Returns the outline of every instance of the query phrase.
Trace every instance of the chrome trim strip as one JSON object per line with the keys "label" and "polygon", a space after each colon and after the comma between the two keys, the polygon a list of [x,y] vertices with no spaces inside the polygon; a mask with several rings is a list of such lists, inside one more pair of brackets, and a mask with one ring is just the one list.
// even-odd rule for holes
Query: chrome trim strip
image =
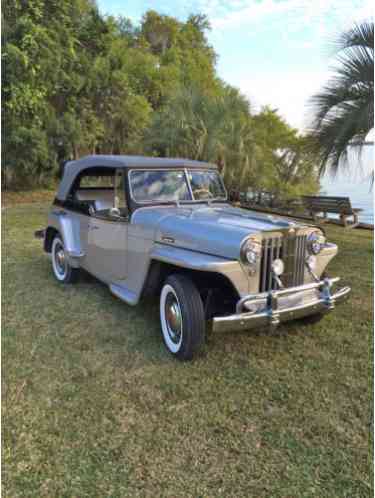
{"label": "chrome trim strip", "polygon": [[220,261],[227,263],[232,263],[239,264],[239,261],[237,259],[229,258],[225,256],[218,255],[214,253],[210,253],[184,247],[169,243],[167,243],[164,241],[159,240],[155,240],[154,246],[157,250],[157,246],[171,248],[177,250],[185,251],[190,253],[191,254],[203,255],[216,258],[219,262]]}

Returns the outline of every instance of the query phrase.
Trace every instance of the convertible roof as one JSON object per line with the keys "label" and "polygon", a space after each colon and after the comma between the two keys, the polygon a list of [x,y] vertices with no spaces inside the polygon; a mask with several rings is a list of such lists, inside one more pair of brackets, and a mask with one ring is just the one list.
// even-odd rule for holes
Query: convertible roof
{"label": "convertible roof", "polygon": [[138,156],[114,155],[90,155],[74,161],[70,161],[65,164],[62,178],[57,195],[57,199],[65,200],[72,184],[78,175],[87,168],[98,167],[103,168],[103,175],[105,169],[123,167],[134,169],[139,168],[143,169],[162,168],[204,168],[217,169],[217,166],[213,164],[181,158],[166,158]]}

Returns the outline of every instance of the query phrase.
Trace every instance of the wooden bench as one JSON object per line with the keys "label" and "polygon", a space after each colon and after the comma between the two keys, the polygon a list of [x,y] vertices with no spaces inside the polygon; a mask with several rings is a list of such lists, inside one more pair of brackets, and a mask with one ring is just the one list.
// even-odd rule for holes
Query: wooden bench
{"label": "wooden bench", "polygon": [[[356,209],[352,208],[349,197],[318,196],[302,196],[303,203],[305,207],[310,213],[316,223],[317,221],[323,222],[327,221],[327,213],[336,213],[340,215],[340,219],[345,227],[352,228],[356,227],[359,223],[358,214],[363,209]],[[348,218],[353,216],[353,221],[349,223]],[[323,213],[323,218],[317,216],[319,213]]]}

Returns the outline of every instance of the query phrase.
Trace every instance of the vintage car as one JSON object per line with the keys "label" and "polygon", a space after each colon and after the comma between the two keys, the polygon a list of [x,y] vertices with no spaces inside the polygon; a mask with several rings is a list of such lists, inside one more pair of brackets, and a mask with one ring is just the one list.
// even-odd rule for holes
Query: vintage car
{"label": "vintage car", "polygon": [[51,255],[54,276],[61,284],[75,282],[81,268],[106,283],[113,294],[130,305],[136,305],[143,296],[159,296],[161,330],[166,347],[176,357],[183,360],[191,359],[205,340],[206,328],[213,331],[230,330],[240,331],[268,326],[275,327],[281,322],[296,319],[318,320],[349,294],[350,288],[345,286],[333,293],[332,288],[340,278],[329,278],[325,272],[327,264],[337,254],[337,245],[328,242],[321,228],[234,207],[228,203],[225,187],[215,165],[182,159],[95,155],[69,162],[65,166],[61,182],[48,218],[47,228],[39,234],[44,240],[44,250]]}

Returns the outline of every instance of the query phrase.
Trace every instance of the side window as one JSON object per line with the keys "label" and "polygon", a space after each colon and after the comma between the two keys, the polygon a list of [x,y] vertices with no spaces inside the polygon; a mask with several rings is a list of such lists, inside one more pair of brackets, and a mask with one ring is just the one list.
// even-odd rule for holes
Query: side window
{"label": "side window", "polygon": [[108,211],[115,206],[115,176],[116,170],[113,168],[106,168],[98,166],[84,170],[76,180],[70,193],[70,199],[75,208],[86,214],[94,215],[96,213]]}
{"label": "side window", "polygon": [[77,180],[70,194],[70,200],[74,207],[85,214],[111,220],[128,218],[128,212],[125,193],[124,172],[122,169],[99,167],[93,167],[84,171]]}
{"label": "side window", "polygon": [[107,174],[105,175],[99,171],[98,174],[93,174],[93,172],[83,175],[80,179],[79,185],[79,189],[114,189],[114,174],[109,175]]}

